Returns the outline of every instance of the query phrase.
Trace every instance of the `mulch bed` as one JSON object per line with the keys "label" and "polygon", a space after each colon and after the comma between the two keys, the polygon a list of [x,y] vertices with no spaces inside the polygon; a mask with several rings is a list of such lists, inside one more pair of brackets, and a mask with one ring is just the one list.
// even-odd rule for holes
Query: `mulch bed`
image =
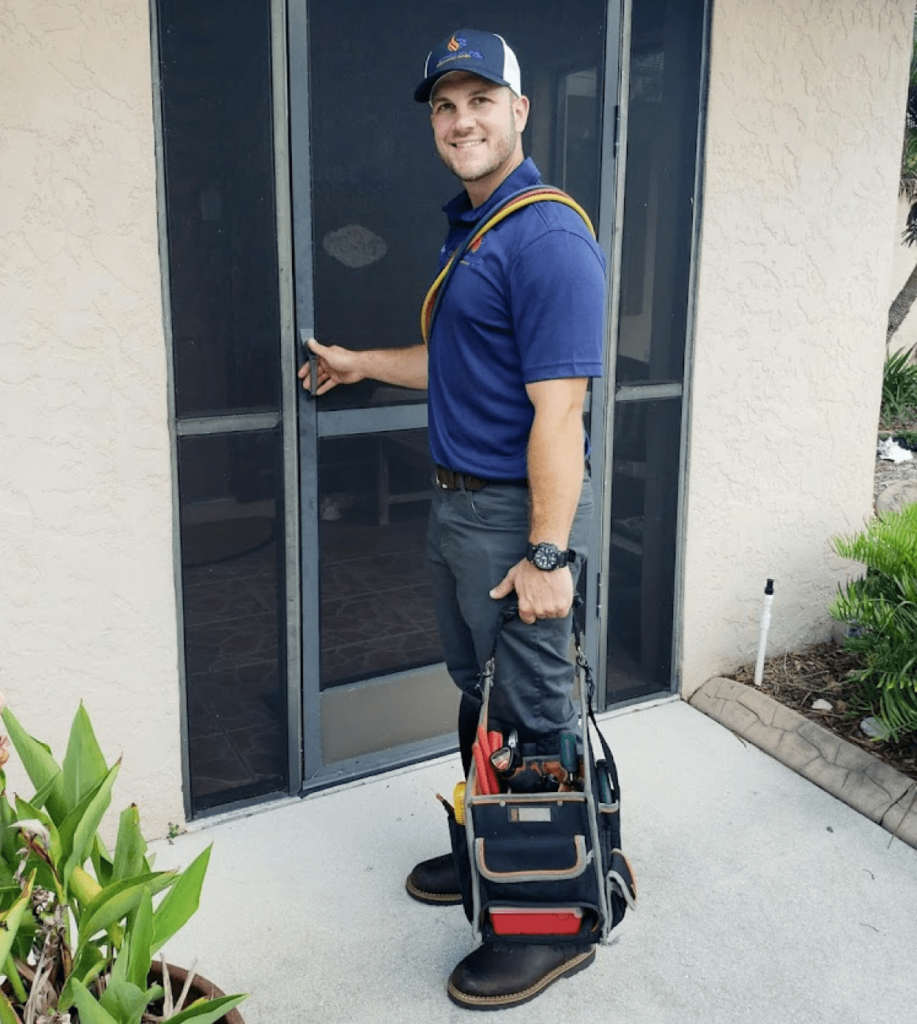
{"label": "mulch bed", "polygon": [[[847,677],[860,666],[860,655],[849,652],[830,641],[811,646],[797,653],[788,653],[765,661],[760,689],[788,707],[815,721],[844,739],[864,749],[910,778],[917,780],[917,733],[903,734],[897,742],[871,740],[860,729],[860,722],[871,713],[858,700],[857,688]],[[728,677],[754,688],[754,666],[742,666]],[[820,699],[828,701],[833,707],[830,711],[813,710],[812,703]]]}

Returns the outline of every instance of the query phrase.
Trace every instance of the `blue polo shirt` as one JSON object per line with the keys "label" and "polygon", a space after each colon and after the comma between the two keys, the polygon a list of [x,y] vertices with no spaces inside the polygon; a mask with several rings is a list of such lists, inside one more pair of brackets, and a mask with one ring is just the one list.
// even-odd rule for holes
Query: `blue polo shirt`
{"label": "blue polo shirt", "polygon": [[[438,464],[488,479],[515,479],[527,476],[526,452],[534,411],[524,385],[547,379],[601,376],[605,285],[605,258],[577,212],[556,202],[539,202],[516,212],[485,234],[477,250],[466,255],[449,280],[433,325],[429,354],[429,435],[433,460]],[[443,208],[449,220],[448,238],[440,253],[439,270],[464,240],[503,199],[521,189],[542,182],[535,164],[529,158],[507,178],[485,203],[473,209],[465,191]]]}

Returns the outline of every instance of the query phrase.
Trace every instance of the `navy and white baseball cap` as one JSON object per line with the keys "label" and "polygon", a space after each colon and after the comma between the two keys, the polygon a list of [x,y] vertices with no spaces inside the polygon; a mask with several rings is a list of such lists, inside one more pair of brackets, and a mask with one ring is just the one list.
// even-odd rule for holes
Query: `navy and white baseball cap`
{"label": "navy and white baseball cap", "polygon": [[453,71],[461,71],[474,74],[501,85],[507,86],[517,95],[522,95],[520,67],[515,54],[502,37],[492,33],[471,29],[459,29],[446,38],[431,51],[426,60],[423,80],[414,93],[415,100],[424,103],[429,101],[433,87],[440,78]]}

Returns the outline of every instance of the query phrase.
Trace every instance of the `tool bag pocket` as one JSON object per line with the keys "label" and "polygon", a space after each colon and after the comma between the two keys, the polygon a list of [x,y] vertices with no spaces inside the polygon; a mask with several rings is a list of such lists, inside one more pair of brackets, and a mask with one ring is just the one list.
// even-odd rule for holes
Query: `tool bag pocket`
{"label": "tool bag pocket", "polygon": [[472,796],[467,801],[470,874],[477,891],[476,923],[485,941],[511,935],[515,940],[533,943],[599,941],[601,929],[600,859],[596,857],[587,801],[582,793],[565,793],[545,797],[504,795]]}
{"label": "tool bag pocket", "polygon": [[611,764],[611,772],[614,776],[613,786],[604,785],[609,772],[608,762],[604,759],[597,762],[594,769],[594,774],[599,844],[602,863],[606,903],[609,916],[609,930],[617,926],[623,918],[627,909],[634,909],[637,897],[635,877],[628,861],[621,848],[621,834],[618,799],[608,802],[609,793],[617,795],[617,780],[613,760]]}

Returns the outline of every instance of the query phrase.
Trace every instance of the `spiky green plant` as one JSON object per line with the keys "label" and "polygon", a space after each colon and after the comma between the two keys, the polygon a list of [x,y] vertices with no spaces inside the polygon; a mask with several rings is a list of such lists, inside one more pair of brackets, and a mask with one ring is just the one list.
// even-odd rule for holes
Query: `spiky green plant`
{"label": "spiky green plant", "polygon": [[887,356],[884,368],[881,413],[881,422],[886,423],[893,423],[901,418],[917,416],[917,364],[911,359],[917,346]]}
{"label": "spiky green plant", "polygon": [[833,617],[842,622],[855,622],[859,628],[858,635],[846,638],[845,648],[862,654],[864,665],[852,678],[860,685],[863,696],[874,709],[890,738],[896,741],[902,733],[917,730],[917,504],[912,504],[895,513],[888,513],[870,522],[865,530],[853,536],[834,538],[834,548],[842,556],[859,562],[866,567],[866,575],[843,588],[829,609]]}
{"label": "spiky green plant", "polygon": [[0,739],[0,973],[7,979],[0,991],[0,1024],[66,1024],[142,1024],[167,1018],[174,1024],[214,1024],[245,997],[240,995],[198,1001],[154,1015],[150,1006],[167,994],[150,979],[152,957],[196,912],[210,853],[208,846],[185,871],[154,871],[140,830],[139,811],[134,804],[122,811],[113,855],[108,852],[98,832],[121,762],[108,766],[96,739],[88,716],[81,704],[74,719],[64,760],[58,765],[49,748],[26,732],[9,708],[2,708],[2,721],[36,792],[27,800],[17,795],[8,800],[3,766],[9,755],[5,736]]}

